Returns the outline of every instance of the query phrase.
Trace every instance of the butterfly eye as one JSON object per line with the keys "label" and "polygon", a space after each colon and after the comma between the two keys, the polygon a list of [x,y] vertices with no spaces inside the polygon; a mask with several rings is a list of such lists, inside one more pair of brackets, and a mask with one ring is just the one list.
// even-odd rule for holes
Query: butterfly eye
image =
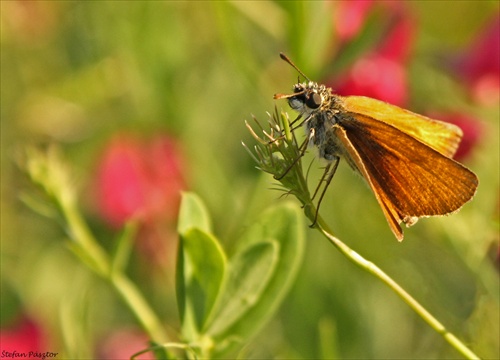
{"label": "butterfly eye", "polygon": [[321,106],[322,100],[321,96],[317,93],[313,93],[311,94],[306,99],[306,105],[310,108],[312,109],[316,109]]}
{"label": "butterfly eye", "polygon": [[304,89],[298,84],[294,86],[294,93],[298,93],[303,92]]}

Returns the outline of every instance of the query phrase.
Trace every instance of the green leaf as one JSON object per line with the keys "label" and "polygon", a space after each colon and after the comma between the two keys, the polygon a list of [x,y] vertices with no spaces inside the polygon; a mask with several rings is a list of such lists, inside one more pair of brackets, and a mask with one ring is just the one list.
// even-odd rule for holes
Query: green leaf
{"label": "green leaf", "polygon": [[[176,293],[179,312],[183,326],[183,334],[193,339],[200,328],[200,319],[196,320],[195,315],[195,310],[191,304],[193,295],[190,283],[190,269],[199,267],[199,265],[193,265],[192,262],[198,261],[195,253],[187,254],[188,250],[196,247],[191,244],[196,240],[196,236],[191,237],[187,235],[193,229],[198,229],[202,232],[205,232],[209,240],[205,241],[201,246],[205,245],[210,248],[220,249],[216,239],[214,239],[208,234],[211,230],[211,221],[205,206],[201,199],[195,193],[185,192],[182,195],[178,224],[178,231],[180,235],[180,244],[178,250],[176,269]],[[220,251],[224,260],[223,269],[225,266],[225,256],[221,249]],[[217,253],[217,250],[211,252]],[[212,244],[212,247],[207,244]]]}
{"label": "green leaf", "polygon": [[277,241],[272,240],[253,244],[237,254],[231,259],[229,267],[229,277],[223,299],[219,303],[224,305],[217,312],[217,316],[210,325],[210,333],[216,333],[220,332],[232,325],[247,311],[257,303],[270,280],[276,268],[279,258],[279,245]]}
{"label": "green leaf", "polygon": [[129,260],[132,248],[133,242],[138,230],[138,225],[136,221],[129,221],[125,226],[117,242],[116,249],[111,260],[111,271],[113,275],[118,272],[122,272],[125,268]]}
{"label": "green leaf", "polygon": [[179,217],[177,229],[181,235],[192,228],[197,228],[206,232],[211,232],[211,222],[206,208],[203,202],[195,193],[185,192],[182,195],[182,199],[179,213]]}
{"label": "green leaf", "polygon": [[181,235],[178,257],[177,270],[177,295],[182,325],[182,332],[184,337],[189,340],[195,340],[206,322],[219,294],[224,279],[227,260],[223,250],[215,237],[196,228],[192,228]]}
{"label": "green leaf", "polygon": [[[231,262],[229,281],[215,317],[207,330],[207,334],[213,338],[214,342],[219,345],[214,356],[223,356],[236,349],[238,345],[233,339],[247,339],[265,324],[277,309],[294,281],[303,257],[304,247],[304,230],[302,213],[296,205],[284,204],[273,208],[265,212],[257,223],[253,225],[239,243],[235,258]],[[244,271],[244,274],[233,274],[234,271]],[[228,316],[227,320],[218,318]],[[238,284],[238,278],[244,282]],[[259,277],[261,282],[258,286]]]}

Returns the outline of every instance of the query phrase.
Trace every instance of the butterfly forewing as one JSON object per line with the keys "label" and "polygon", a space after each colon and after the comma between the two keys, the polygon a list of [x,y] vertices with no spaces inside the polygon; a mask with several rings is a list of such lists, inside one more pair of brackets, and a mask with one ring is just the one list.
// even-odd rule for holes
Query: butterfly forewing
{"label": "butterfly forewing", "polygon": [[455,154],[462,136],[462,132],[460,128],[452,124],[435,120],[429,118],[378,100],[362,96],[349,96],[340,98],[346,111],[368,116],[391,125],[403,132],[415,138],[431,147],[447,157],[451,157]]}

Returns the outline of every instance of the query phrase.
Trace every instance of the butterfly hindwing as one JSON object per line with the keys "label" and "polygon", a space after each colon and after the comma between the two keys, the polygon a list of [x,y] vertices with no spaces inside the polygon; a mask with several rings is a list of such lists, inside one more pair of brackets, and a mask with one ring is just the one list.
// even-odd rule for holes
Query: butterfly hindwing
{"label": "butterfly hindwing", "polygon": [[400,223],[406,219],[437,215],[445,215],[458,209],[466,202],[472,198],[476,190],[478,182],[477,177],[465,167],[424,144],[406,133],[387,123],[357,113],[345,113],[340,116],[338,125],[334,126],[334,132],[347,151],[346,155],[350,156],[357,169],[366,179],[376,196],[393,231],[398,235],[393,223]]}

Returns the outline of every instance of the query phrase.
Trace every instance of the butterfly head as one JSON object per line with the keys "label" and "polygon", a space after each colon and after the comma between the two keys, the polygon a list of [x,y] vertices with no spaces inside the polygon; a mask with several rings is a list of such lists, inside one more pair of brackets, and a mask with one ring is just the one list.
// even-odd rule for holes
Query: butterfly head
{"label": "butterfly head", "polygon": [[330,89],[311,81],[307,82],[294,84],[293,93],[285,95],[283,94],[279,94],[275,95],[275,99],[281,99],[286,98],[291,108],[302,114],[311,114],[322,109],[330,103],[331,93]]}
{"label": "butterfly head", "polygon": [[323,102],[323,98],[319,88],[318,84],[311,82],[307,83],[299,83],[294,86],[293,90],[293,94],[288,98],[288,102],[291,108],[299,112],[304,112],[309,113],[315,110],[320,108]]}
{"label": "butterfly head", "polygon": [[332,100],[332,94],[331,89],[312,81],[284,54],[280,52],[280,57],[294,68],[296,69],[298,73],[304,77],[306,81],[302,83],[298,83],[294,85],[292,94],[275,94],[273,99],[288,99],[288,102],[291,108],[302,114],[310,115],[329,106]]}

